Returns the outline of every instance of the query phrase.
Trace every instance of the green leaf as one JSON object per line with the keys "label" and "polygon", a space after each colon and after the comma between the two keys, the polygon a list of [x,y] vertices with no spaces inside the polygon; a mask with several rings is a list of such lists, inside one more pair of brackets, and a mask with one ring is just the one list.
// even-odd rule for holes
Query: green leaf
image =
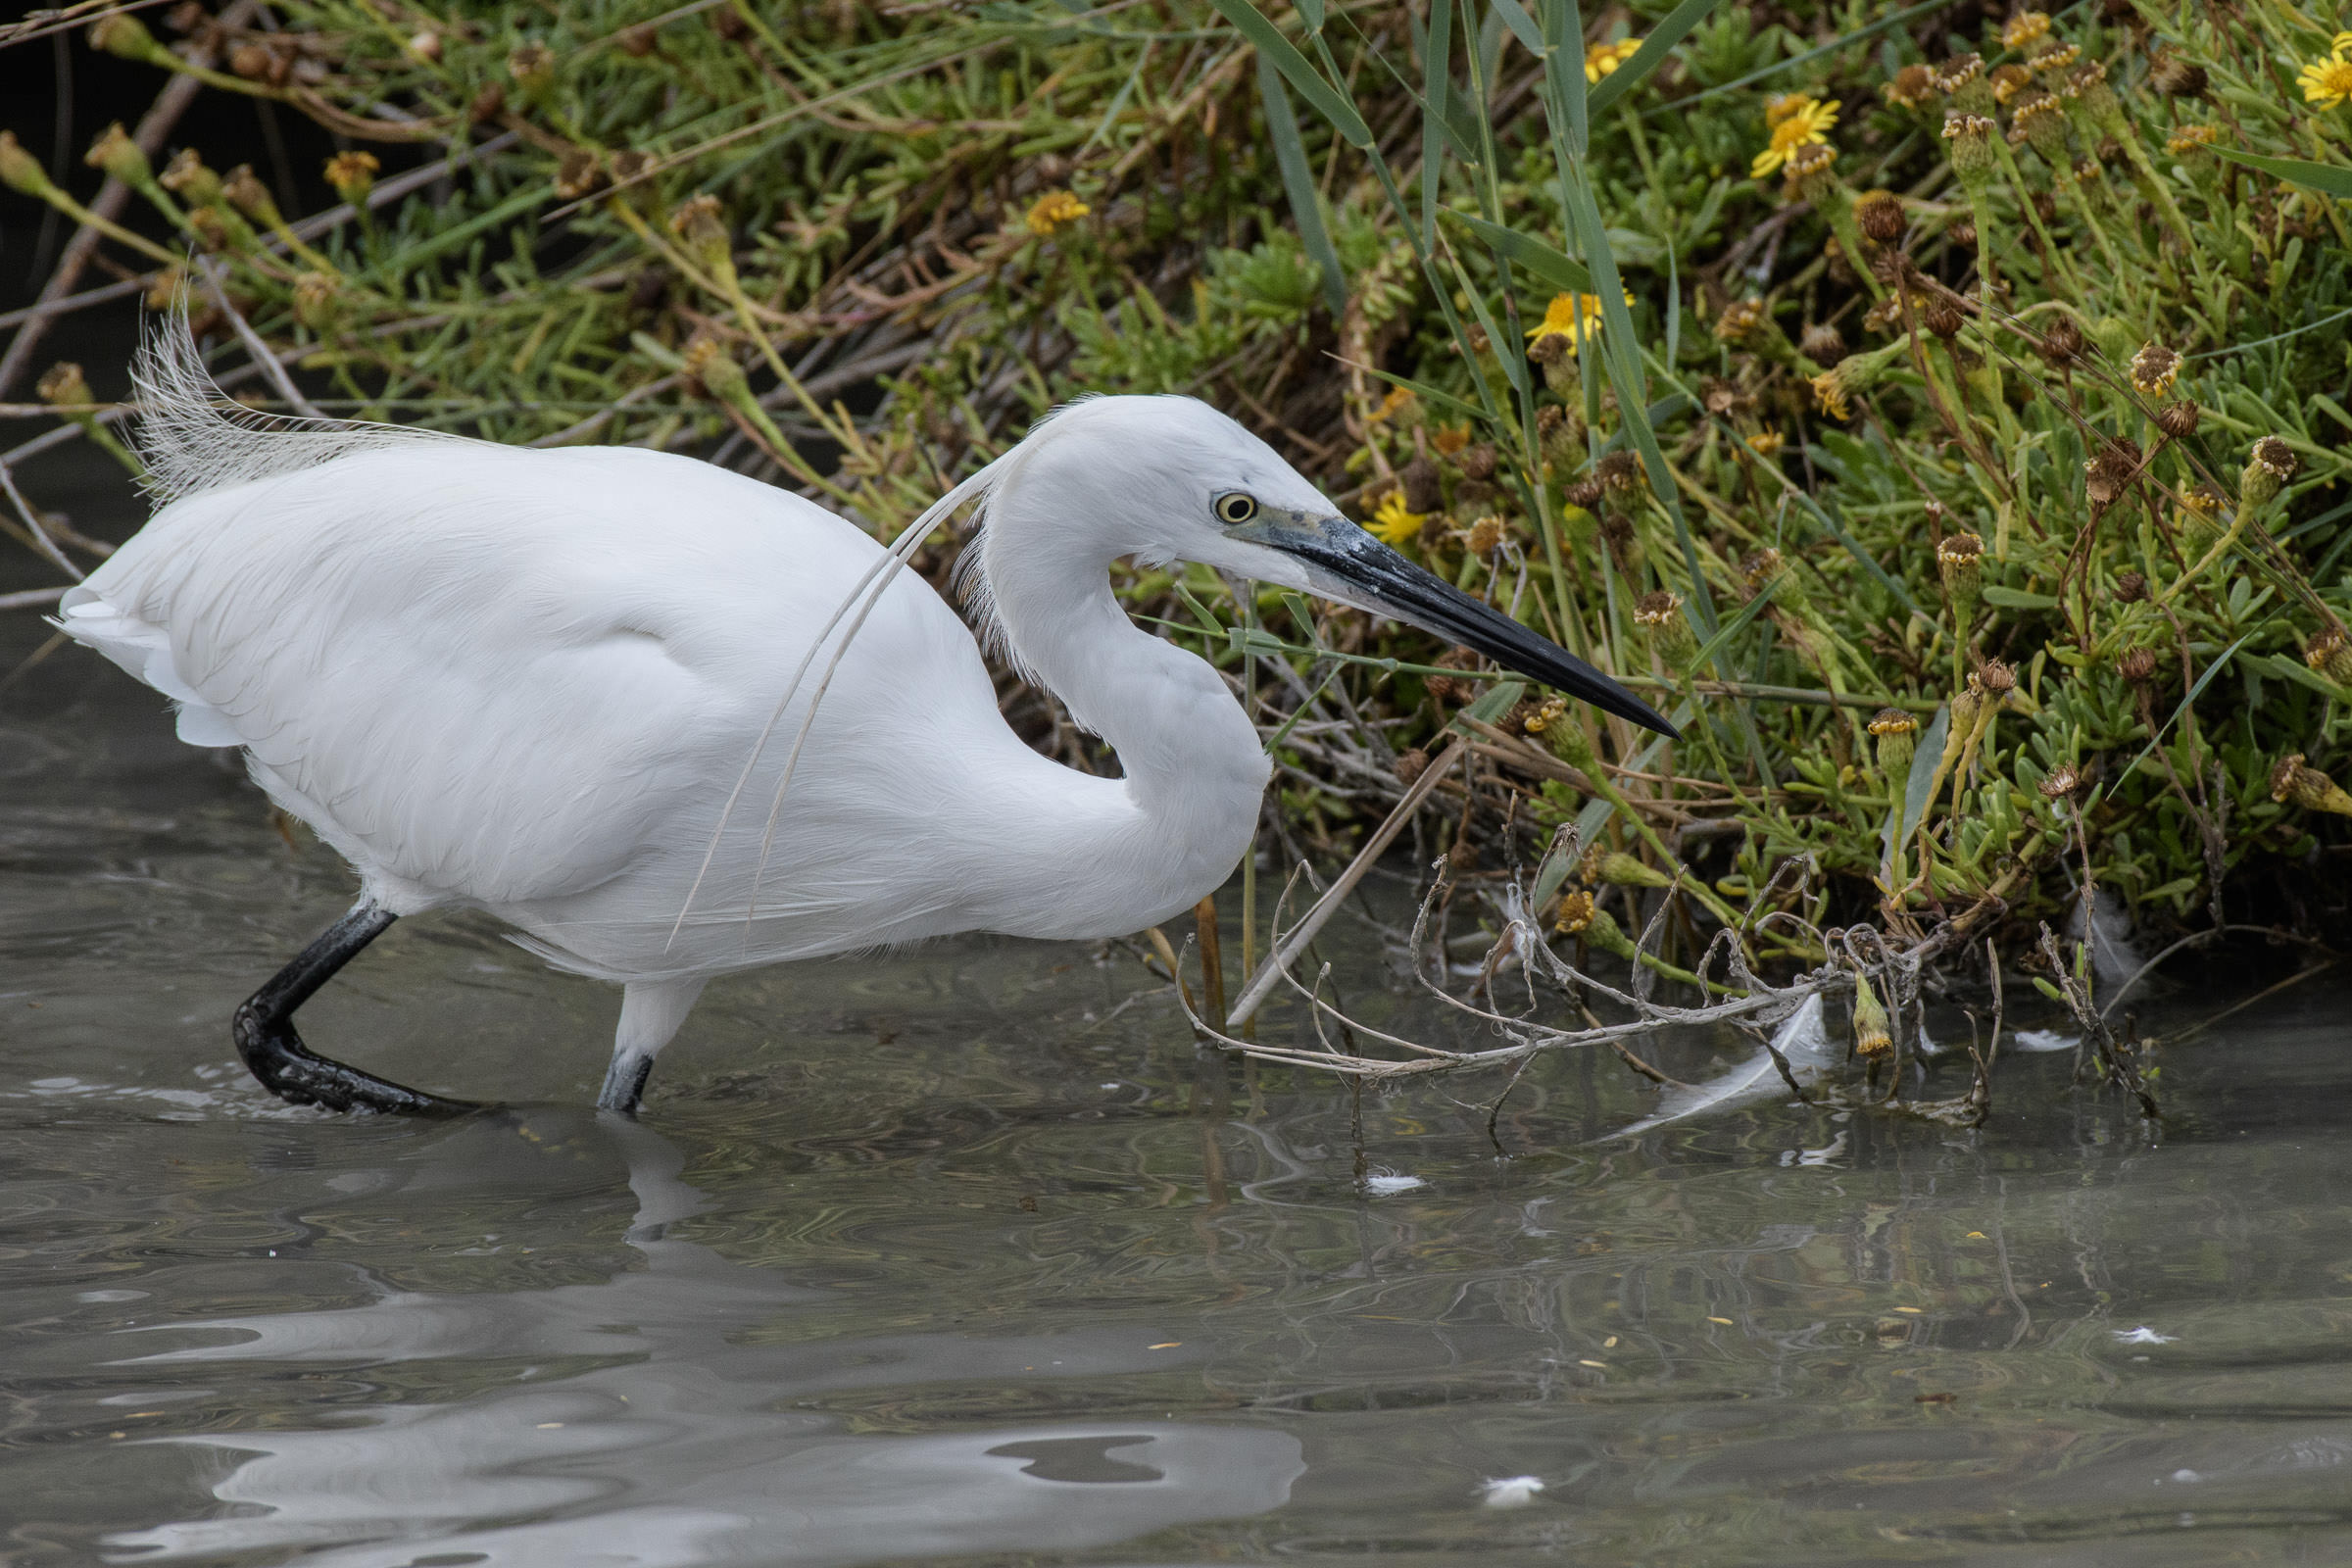
{"label": "green leaf", "polygon": [[1987,584],[1981,591],[1981,596],[1984,602],[1999,608],[2018,610],[2044,610],[2057,608],[2061,601],[2056,596]]}
{"label": "green leaf", "polygon": [[1450,79],[1450,49],[1452,26],[1452,0],[1432,0],[1424,48],[1423,155],[1420,173],[1423,248],[1434,246],[1442,180],[1444,145],[1447,138],[1446,120]]}
{"label": "green leaf", "polygon": [[1519,0],[1494,0],[1494,11],[1528,51],[1541,60],[1545,53],[1545,46],[1541,30]]}
{"label": "green leaf", "polygon": [[1525,683],[1516,681],[1504,681],[1488,690],[1464,711],[1464,716],[1481,723],[1493,724],[1522,698],[1525,692]]}
{"label": "green leaf", "polygon": [[1365,372],[1455,412],[1482,420],[1488,419],[1487,411],[1428,383],[1369,366],[1362,366]]}
{"label": "green leaf", "polygon": [[2213,144],[2207,149],[2217,156],[2270,174],[2277,178],[2342,200],[2352,200],[2352,168],[2247,153]]}
{"label": "green leaf", "polygon": [[1636,53],[1592,87],[1588,99],[1588,113],[1595,117],[1605,112],[1618,99],[1647,78],[1664,61],[1669,52],[1714,9],[1721,0],[1682,0],[1642,41]]}
{"label": "green leaf", "polygon": [[1714,632],[1693,657],[1689,667],[1693,676],[1715,659],[1725,647],[1768,606],[1778,585],[1776,579],[1755,595]]}
{"label": "green leaf", "polygon": [[1884,840],[1884,853],[1890,859],[1893,846],[1897,841],[1907,843],[1924,815],[1938,764],[1948,737],[1949,708],[1939,708],[1931,722],[1917,738],[1911,767],[1905,782],[1899,825],[1891,813]]}
{"label": "green leaf", "polygon": [[1368,150],[1373,147],[1372,132],[1351,101],[1340,90],[1332,85],[1287,36],[1248,0],[1210,0],[1215,7],[1244,35],[1292,86],[1296,87],[1340,135],[1358,148]]}
{"label": "green leaf", "polygon": [[1896,28],[1922,16],[1951,8],[1955,0],[1923,0],[1919,3],[1890,14],[1829,42],[1746,74],[1735,79],[1690,96],[1663,103],[1645,112],[1647,117],[1682,112],[1697,102],[1735,92],[1762,79],[1806,66],[1814,61],[1889,30]]}
{"label": "green leaf", "polygon": [[1512,228],[1446,208],[1444,215],[1466,227],[1506,259],[1523,267],[1549,285],[1563,292],[1590,293],[1593,291],[1591,273],[1584,266],[1547,244]]}
{"label": "green leaf", "polygon": [[1289,96],[1269,55],[1261,49],[1257,59],[1258,81],[1270,137],[1274,144],[1280,173],[1304,249],[1322,273],[1325,303],[1335,320],[1346,313],[1347,289],[1343,270],[1323,217],[1320,201]]}

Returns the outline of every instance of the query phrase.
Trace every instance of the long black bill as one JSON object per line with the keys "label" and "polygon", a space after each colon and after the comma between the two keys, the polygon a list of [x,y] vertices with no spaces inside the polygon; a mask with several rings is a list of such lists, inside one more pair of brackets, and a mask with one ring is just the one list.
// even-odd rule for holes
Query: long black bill
{"label": "long black bill", "polygon": [[1316,591],[1361,609],[1388,614],[1490,657],[1503,666],[1672,739],[1680,733],[1663,715],[1601,672],[1513,619],[1416,565],[1349,521],[1335,516],[1310,531],[1302,530],[1281,540],[1278,548],[1308,563],[1317,578]]}

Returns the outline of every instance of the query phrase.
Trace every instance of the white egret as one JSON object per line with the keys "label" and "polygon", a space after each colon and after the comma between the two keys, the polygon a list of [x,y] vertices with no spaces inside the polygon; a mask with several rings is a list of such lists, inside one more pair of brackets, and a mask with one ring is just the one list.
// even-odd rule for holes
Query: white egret
{"label": "white egret", "polygon": [[982,620],[1007,657],[1116,751],[1124,778],[1090,777],[1034,754],[1004,725],[979,647],[956,612],[867,534],[808,501],[693,459],[631,448],[522,449],[378,424],[261,421],[223,405],[176,315],[141,355],[142,448],[161,510],[64,602],[59,624],[174,701],[184,741],[243,748],[259,786],[353,863],[363,888],[355,906],[237,1009],[232,1034],[247,1067],[280,1098],[333,1108],[424,1111],[468,1108],[312,1054],[293,1028],[293,1010],[395,918],[451,906],[488,910],[553,965],[626,987],[601,1106],[633,1111],[654,1062],[713,974],[974,929],[1055,940],[1129,934],[1187,910],[1230,874],[1250,843],[1270,765],[1253,726],[1212,666],[1130,622],[1107,585],[1115,559],[1200,562],[1407,620],[1649,728],[1672,733],[1659,714],[1590,666],[1377,543],[1259,439],[1199,401],[1175,396],[1102,396],[1067,405],[925,514],[905,548],[967,501],[984,507],[984,527],[963,564]]}

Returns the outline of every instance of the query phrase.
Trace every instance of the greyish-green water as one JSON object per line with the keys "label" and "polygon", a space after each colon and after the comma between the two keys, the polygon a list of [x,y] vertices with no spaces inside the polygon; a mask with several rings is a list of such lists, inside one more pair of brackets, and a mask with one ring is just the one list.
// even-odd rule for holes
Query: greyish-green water
{"label": "greyish-green water", "polygon": [[[1561,1058],[1529,1075],[1488,1141],[1480,1083],[1425,1081],[1361,1106],[1372,1187],[1357,1183],[1348,1097],[1332,1083],[1202,1057],[1166,996],[1127,954],[977,939],[714,984],[634,1126],[589,1113],[616,999],[540,967],[474,919],[400,924],[303,1014],[321,1049],[420,1084],[515,1107],[455,1123],[333,1117],[277,1105],[236,1066],[224,1026],[234,1003],[344,906],[351,884],[329,856],[283,841],[238,775],[173,740],[159,702],[86,654],[64,650],[0,696],[0,1555],[20,1565],[123,1562],[375,1565],[1374,1562],[2186,1564],[2352,1560],[2352,1213],[2339,1147],[2352,1113],[2342,994],[2310,982],[2160,1057],[2161,1133],[2114,1097],[2069,1089],[2063,1055],[2006,1062],[1993,1123],[1975,1134],[1804,1108],[1779,1101],[1608,1144],[1655,1099],[1615,1061]],[[1378,948],[1359,936],[1336,950],[1353,994],[1382,1003]],[[1688,1041],[1667,1054],[1691,1079],[1735,1062],[1736,1049]],[[2158,1034],[2217,1004],[2191,992],[2142,1010]],[[39,635],[20,616],[0,636],[11,668]]]}

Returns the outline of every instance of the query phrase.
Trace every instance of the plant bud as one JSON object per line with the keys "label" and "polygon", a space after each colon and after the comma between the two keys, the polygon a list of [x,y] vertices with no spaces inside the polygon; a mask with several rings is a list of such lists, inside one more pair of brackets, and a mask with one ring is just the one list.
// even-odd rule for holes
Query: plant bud
{"label": "plant bud", "polygon": [[1564,699],[1553,698],[1546,701],[1537,712],[1523,721],[1526,733],[1539,738],[1560,760],[1591,775],[1595,766],[1591,744],[1582,727],[1569,712]]}
{"label": "plant bud", "polygon": [[2135,647],[2125,652],[2118,661],[2118,671],[2128,682],[2135,687],[2145,686],[2153,679],[2156,662],[2154,651],[2145,647]]}
{"label": "plant bud", "polygon": [[2037,87],[2029,89],[2021,95],[2013,114],[2014,140],[2025,140],[2055,167],[2071,169],[2064,119],[2059,101],[2053,94]]}
{"label": "plant bud", "polygon": [[2305,647],[2303,656],[2307,665],[2341,686],[2352,686],[2352,640],[2348,640],[2344,628],[2339,624],[2330,622],[2320,629]]}
{"label": "plant bud", "polygon": [[118,122],[111,124],[101,133],[85,156],[85,164],[127,185],[144,186],[152,181],[152,171],[147,157]]}
{"label": "plant bud", "polygon": [[507,61],[508,73],[526,102],[534,103],[544,98],[554,85],[556,77],[556,59],[553,51],[546,45],[534,42],[521,44],[510,52]]}
{"label": "plant bud", "polygon": [[418,31],[408,40],[406,47],[410,55],[420,63],[427,65],[437,64],[442,57],[443,45],[440,34],[429,29]]}
{"label": "plant bud", "polygon": [[1936,559],[1939,574],[1953,613],[1955,631],[1963,636],[1974,619],[1981,593],[1982,562],[1984,546],[1981,536],[1971,531],[1949,535],[1937,546]]}
{"label": "plant bud", "polygon": [[2148,585],[2145,576],[2136,570],[2126,570],[2116,577],[2115,594],[2118,601],[2126,604],[2138,602],[2146,598]]}
{"label": "plant bud", "polygon": [[326,161],[323,172],[327,181],[345,201],[357,207],[363,203],[372,186],[374,176],[380,168],[380,162],[372,153],[356,150],[338,153]]}
{"label": "plant bud", "polygon": [[1697,650],[1695,638],[1684,613],[1682,597],[1669,591],[1661,590],[1642,596],[1634,609],[1633,619],[1646,634],[1652,652],[1667,668],[1679,672],[1686,671]]}
{"label": "plant bud", "polygon": [[2165,405],[2157,413],[2156,421],[2160,429],[2173,440],[2185,440],[2193,436],[2199,425],[2201,414],[2198,404],[2186,401],[2180,401]]}
{"label": "plant bud", "polygon": [[2299,468],[2299,458],[2285,442],[2275,436],[2266,436],[2255,443],[2240,478],[2240,506],[2251,511],[2267,506]]}
{"label": "plant bud", "polygon": [[1890,1054],[1893,1048],[1887,1012],[1865,976],[1858,972],[1854,975],[1855,989],[1852,1016],[1856,1053],[1867,1060],[1875,1062]]}
{"label": "plant bud", "polygon": [[43,401],[53,406],[89,404],[94,401],[81,367],[74,362],[59,362],[40,377],[36,385],[36,392]]}
{"label": "plant bud", "polygon": [[1997,659],[1987,661],[1977,676],[1986,698],[1997,704],[2006,700],[2016,687],[2017,679],[2014,667]]}
{"label": "plant bud", "polygon": [[1964,320],[1959,309],[1947,300],[1937,298],[1928,307],[1922,318],[1924,324],[1931,333],[1939,339],[1948,342],[1957,337],[1963,328]]}
{"label": "plant bud", "polygon": [[1977,247],[1978,232],[1976,224],[1972,219],[1963,218],[1950,222],[1944,232],[1948,243],[1962,250],[1973,252]]}
{"label": "plant bud", "polygon": [[1974,52],[1953,57],[1940,67],[1934,68],[1933,82],[1938,91],[1948,96],[1968,95],[1973,101],[1956,105],[1964,112],[1976,112],[1975,103],[1980,100],[1987,104],[1991,101],[1989,89],[1985,88],[1979,94],[1984,68],[1982,56]]}
{"label": "plant bud", "polygon": [[1989,138],[1996,125],[1990,118],[1954,111],[1946,116],[1942,135],[1950,143],[1949,154],[1953,168],[1965,185],[1980,186],[1990,180],[1997,163]]}
{"label": "plant bud", "polygon": [[338,312],[340,280],[329,274],[318,271],[306,271],[295,279],[292,291],[292,303],[297,319],[314,330],[322,331],[330,328]]}
{"label": "plant bud", "polygon": [[39,161],[24,149],[11,131],[0,129],[0,182],[24,194],[39,196],[53,188]]}
{"label": "plant bud", "polygon": [[2306,764],[2304,754],[2290,754],[2278,760],[2270,776],[2270,794],[2276,804],[2291,803],[2304,808],[2352,816],[2352,798],[2325,773]]}
{"label": "plant bud", "polygon": [[1489,514],[1476,519],[1466,533],[1466,544],[1470,553],[1483,560],[1492,557],[1503,544],[1507,536],[1506,527],[1499,516]]}
{"label": "plant bud", "polygon": [[1907,779],[1914,756],[1919,725],[1915,715],[1903,710],[1889,707],[1880,710],[1868,723],[1868,733],[1876,740],[1876,759],[1881,773],[1892,784]]}
{"label": "plant bud", "polygon": [[153,62],[158,54],[169,54],[152,35],[138,18],[125,12],[117,11],[100,19],[89,27],[88,40],[93,49],[128,60]]}
{"label": "plant bud", "polygon": [[728,232],[721,204],[716,197],[704,193],[681,204],[670,219],[669,228],[685,242],[689,254],[703,270],[723,280],[733,271]]}
{"label": "plant bud", "polygon": [[604,172],[599,155],[590,149],[574,146],[566,149],[560,160],[554,185],[557,195],[564,200],[573,200],[591,193],[603,181]]}
{"label": "plant bud", "polygon": [[[1547,404],[1538,410],[1537,424],[1538,446],[1543,459],[1560,469],[1572,468],[1581,463],[1584,451],[1584,425],[1581,417],[1562,406]],[[1571,503],[1590,507],[1592,502]]]}
{"label": "plant bud", "polygon": [[1620,852],[1610,852],[1601,856],[1595,868],[1593,880],[1614,885],[1649,888],[1665,888],[1673,885],[1674,878],[1631,856]]}
{"label": "plant bud", "polygon": [[1490,481],[1494,473],[1498,457],[1493,444],[1483,442],[1468,446],[1461,450],[1455,460],[1457,466],[1465,478],[1478,482]]}
{"label": "plant bud", "polygon": [[182,148],[169,163],[159,178],[161,185],[192,206],[208,206],[220,200],[223,191],[220,175],[204,165],[200,155],[192,148]]}
{"label": "plant bud", "polygon": [[1553,394],[1564,398],[1574,395],[1578,383],[1567,336],[1560,333],[1546,333],[1537,339],[1528,351],[1528,356],[1541,369],[1546,386]]}
{"label": "plant bud", "polygon": [[248,165],[238,165],[223,177],[221,193],[229,204],[244,216],[266,226],[277,226],[282,220],[272,197]]}
{"label": "plant bud", "polygon": [[505,113],[506,103],[504,88],[500,83],[493,81],[484,85],[469,102],[466,111],[468,121],[475,125],[497,121]]}

